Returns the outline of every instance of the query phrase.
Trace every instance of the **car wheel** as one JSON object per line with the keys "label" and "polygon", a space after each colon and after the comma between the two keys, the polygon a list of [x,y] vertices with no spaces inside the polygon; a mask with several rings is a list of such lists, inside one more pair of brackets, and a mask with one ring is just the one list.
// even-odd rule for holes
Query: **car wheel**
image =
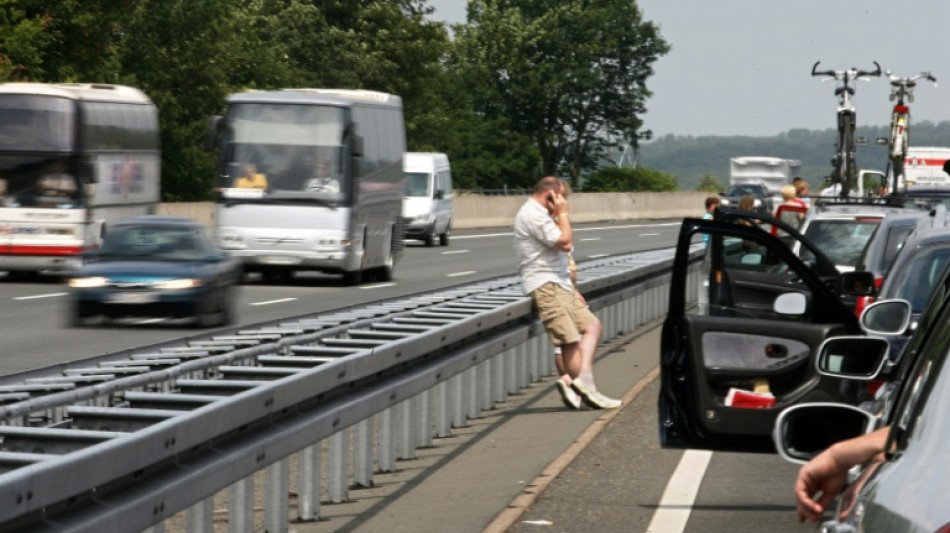
{"label": "car wheel", "polygon": [[441,246],[448,246],[450,241],[450,231],[451,223],[446,228],[445,232],[441,234],[439,239]]}

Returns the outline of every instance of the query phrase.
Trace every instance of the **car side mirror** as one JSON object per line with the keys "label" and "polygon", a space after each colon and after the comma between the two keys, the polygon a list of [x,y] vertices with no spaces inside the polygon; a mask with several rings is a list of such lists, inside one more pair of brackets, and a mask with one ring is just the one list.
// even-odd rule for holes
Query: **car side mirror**
{"label": "car side mirror", "polygon": [[787,408],[777,417],[773,432],[773,441],[781,457],[792,463],[803,464],[835,443],[862,435],[869,432],[876,426],[877,416],[853,406],[836,403],[804,403]]}
{"label": "car side mirror", "polygon": [[804,294],[799,292],[784,293],[778,296],[773,303],[773,310],[777,313],[783,315],[792,315],[799,316],[805,314],[807,310],[808,297]]}
{"label": "car side mirror", "polygon": [[869,334],[886,335],[896,335],[905,333],[909,327],[912,316],[912,307],[909,301],[899,299],[877,301],[865,308],[860,317],[860,324],[863,330]]}
{"label": "car side mirror", "polygon": [[839,279],[841,290],[841,294],[846,294],[862,296],[875,296],[875,283],[874,276],[871,272],[861,271],[853,271],[842,273]]}
{"label": "car side mirror", "polygon": [[886,339],[877,337],[855,336],[841,336],[827,339],[821,344],[816,362],[818,372],[823,375],[840,378],[863,380],[873,379],[878,375],[888,356],[890,344]]}

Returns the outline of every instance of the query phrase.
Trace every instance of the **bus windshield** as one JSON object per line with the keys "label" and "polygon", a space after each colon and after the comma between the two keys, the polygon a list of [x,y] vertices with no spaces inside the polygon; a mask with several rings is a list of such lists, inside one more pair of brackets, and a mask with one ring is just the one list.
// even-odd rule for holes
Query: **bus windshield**
{"label": "bus windshield", "polygon": [[75,170],[68,157],[16,156],[0,154],[0,208],[29,208],[36,207],[77,208],[82,206],[81,190],[75,178]]}
{"label": "bus windshield", "polygon": [[0,152],[70,152],[73,145],[75,113],[71,102],[64,98],[23,94],[0,94]]}
{"label": "bus windshield", "polygon": [[229,109],[224,130],[219,188],[222,196],[230,201],[343,201],[350,188],[345,171],[343,145],[345,117],[344,109],[334,106],[266,103],[233,104]]}

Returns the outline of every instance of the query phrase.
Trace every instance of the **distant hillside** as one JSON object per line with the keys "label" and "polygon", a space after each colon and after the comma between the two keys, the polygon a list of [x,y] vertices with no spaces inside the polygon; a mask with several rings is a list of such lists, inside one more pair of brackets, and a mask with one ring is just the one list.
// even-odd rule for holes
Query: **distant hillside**
{"label": "distant hillside", "polygon": [[[794,129],[774,137],[665,136],[640,145],[640,165],[653,168],[676,176],[679,187],[684,190],[692,190],[704,176],[711,175],[723,183],[728,183],[729,161],[731,157],[746,156],[768,156],[798,159],[802,162],[802,177],[814,187],[820,186],[831,171],[831,159],[835,153],[836,130],[830,129],[821,131]],[[858,147],[857,162],[859,168],[871,168],[884,170],[887,164],[886,147],[873,144],[876,137],[889,137],[889,126],[858,128],[857,137],[865,136],[870,144]],[[938,124],[922,121],[912,124],[911,137],[912,146],[950,146],[950,122],[945,121]]]}

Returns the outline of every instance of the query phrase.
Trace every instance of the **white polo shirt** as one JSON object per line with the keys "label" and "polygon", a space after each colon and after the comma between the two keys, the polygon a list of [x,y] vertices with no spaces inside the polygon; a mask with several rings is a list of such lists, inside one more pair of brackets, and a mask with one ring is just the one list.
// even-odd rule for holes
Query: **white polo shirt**
{"label": "white polo shirt", "polygon": [[523,290],[526,295],[547,283],[554,282],[573,292],[569,274],[567,253],[553,248],[563,233],[551,217],[546,207],[530,197],[521,208],[516,216],[514,226],[514,239],[518,271],[521,277]]}

